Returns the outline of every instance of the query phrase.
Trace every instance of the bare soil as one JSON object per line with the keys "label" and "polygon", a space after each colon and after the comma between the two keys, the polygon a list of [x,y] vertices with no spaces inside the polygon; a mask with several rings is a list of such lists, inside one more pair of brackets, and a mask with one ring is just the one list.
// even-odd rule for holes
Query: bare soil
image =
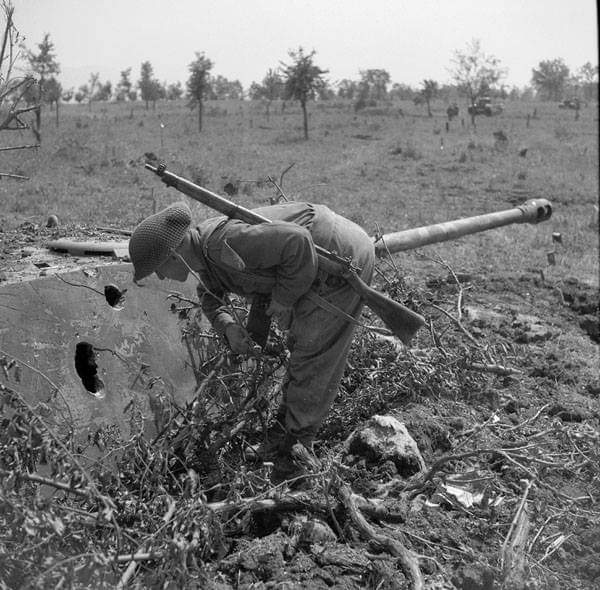
{"label": "bare soil", "polygon": [[[410,588],[409,576],[399,556],[381,539],[392,539],[411,551],[420,570],[425,588],[470,590],[499,588],[546,589],[592,589],[600,587],[600,408],[598,290],[573,279],[554,284],[536,271],[502,275],[452,276],[442,272],[417,284],[385,287],[433,320],[431,331],[423,330],[410,350],[367,334],[357,334],[339,396],[321,432],[316,448],[322,471],[296,490],[262,489],[261,499],[272,498],[273,504],[247,503],[232,513],[216,513],[217,526],[207,520],[206,531],[220,530],[195,555],[195,568],[179,553],[180,567],[165,558],[143,561],[137,574],[140,587],[174,588],[185,578],[187,587],[238,588]],[[91,227],[46,228],[23,219],[11,225],[3,219],[0,283],[59,270],[74,261],[44,251],[45,241],[61,237],[124,239]],[[423,455],[428,472],[406,478],[392,462],[379,463],[345,453],[343,441],[371,415],[391,413],[404,422]],[[362,511],[377,537],[360,530],[343,500],[344,484],[378,508]],[[469,481],[460,489],[483,492],[470,506],[465,497],[452,496],[447,487],[455,474],[467,474]],[[235,444],[228,450],[232,468],[250,479],[256,468],[241,461]],[[123,571],[95,564],[107,585],[121,578]],[[206,491],[206,506],[225,500],[218,491]],[[128,528],[142,527],[143,515],[133,515]],[[7,587],[18,587],[11,578],[5,570]]]}

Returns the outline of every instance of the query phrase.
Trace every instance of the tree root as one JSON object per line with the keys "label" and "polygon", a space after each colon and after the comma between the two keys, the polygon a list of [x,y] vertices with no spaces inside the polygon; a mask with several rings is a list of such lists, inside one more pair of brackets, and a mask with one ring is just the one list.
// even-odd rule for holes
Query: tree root
{"label": "tree root", "polygon": [[355,495],[347,484],[340,482],[336,486],[339,497],[341,501],[347,509],[352,521],[359,531],[363,536],[378,543],[385,551],[398,558],[403,571],[410,581],[413,590],[423,590],[423,581],[417,560],[413,553],[408,549],[398,540],[378,532],[365,518],[360,512],[356,502]]}

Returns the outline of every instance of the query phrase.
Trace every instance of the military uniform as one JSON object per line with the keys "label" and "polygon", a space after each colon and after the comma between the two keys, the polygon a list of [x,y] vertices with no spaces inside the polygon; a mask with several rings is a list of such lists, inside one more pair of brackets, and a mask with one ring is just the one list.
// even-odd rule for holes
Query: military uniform
{"label": "military uniform", "polygon": [[368,283],[372,277],[375,255],[372,241],[362,228],[323,205],[290,202],[254,210],[273,222],[268,224],[250,225],[242,221],[220,217],[208,219],[190,231],[194,249],[206,267],[198,271],[203,284],[198,287],[202,310],[218,333],[224,334],[227,326],[236,321],[221,298],[230,291],[253,300],[253,306],[267,296],[283,306],[292,308],[292,319],[288,336],[290,355],[287,379],[284,388],[285,428],[295,438],[307,446],[313,441],[334,399],[344,370],[354,328],[351,322],[319,305],[308,294],[313,292],[354,318],[359,316],[362,306],[360,298],[344,280],[320,270],[314,244],[351,259],[361,270],[361,278]]}

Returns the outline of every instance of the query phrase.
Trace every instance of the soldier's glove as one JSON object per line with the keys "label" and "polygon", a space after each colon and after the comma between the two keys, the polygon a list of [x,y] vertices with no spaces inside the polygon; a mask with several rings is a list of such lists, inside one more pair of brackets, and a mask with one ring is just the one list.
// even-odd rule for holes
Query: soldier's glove
{"label": "soldier's glove", "polygon": [[253,344],[252,340],[246,330],[240,325],[234,323],[228,325],[225,329],[225,336],[232,351],[237,354],[249,354],[252,350]]}
{"label": "soldier's glove", "polygon": [[266,311],[267,316],[275,318],[279,326],[283,330],[287,330],[290,328],[292,321],[292,307],[288,307],[281,304],[272,299]]}

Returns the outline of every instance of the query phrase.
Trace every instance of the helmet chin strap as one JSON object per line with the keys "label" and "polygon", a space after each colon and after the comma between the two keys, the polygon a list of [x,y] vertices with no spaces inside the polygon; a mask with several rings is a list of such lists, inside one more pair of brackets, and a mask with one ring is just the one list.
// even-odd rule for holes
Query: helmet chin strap
{"label": "helmet chin strap", "polygon": [[202,289],[206,292],[210,293],[210,292],[201,278],[197,272],[193,269],[191,267],[181,253],[177,251],[179,249],[171,249],[170,253],[182,262],[189,272],[198,282]]}

